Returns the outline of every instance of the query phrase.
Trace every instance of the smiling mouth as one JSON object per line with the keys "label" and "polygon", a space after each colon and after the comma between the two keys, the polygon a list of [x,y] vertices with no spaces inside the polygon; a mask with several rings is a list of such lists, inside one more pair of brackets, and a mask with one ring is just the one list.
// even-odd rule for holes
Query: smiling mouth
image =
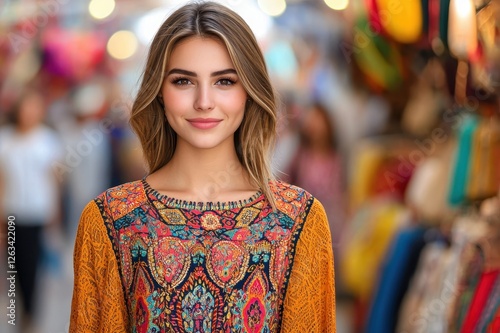
{"label": "smiling mouth", "polygon": [[221,119],[207,118],[197,118],[193,119],[189,119],[188,122],[194,127],[200,129],[209,129],[215,127],[222,121]]}

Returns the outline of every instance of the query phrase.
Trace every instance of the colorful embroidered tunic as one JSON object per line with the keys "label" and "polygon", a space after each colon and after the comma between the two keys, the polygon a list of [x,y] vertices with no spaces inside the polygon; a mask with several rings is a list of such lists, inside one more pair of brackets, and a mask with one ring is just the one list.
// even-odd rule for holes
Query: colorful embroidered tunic
{"label": "colorful embroidered tunic", "polygon": [[87,205],[81,217],[74,253],[75,283],[71,314],[70,332],[289,332],[335,332],[335,312],[333,260],[328,223],[321,203],[304,190],[281,182],[273,182],[271,186],[277,201],[277,210],[273,211],[263,194],[259,192],[247,200],[227,203],[200,203],[177,200],[158,193],[144,180],[125,184],[108,190]]}

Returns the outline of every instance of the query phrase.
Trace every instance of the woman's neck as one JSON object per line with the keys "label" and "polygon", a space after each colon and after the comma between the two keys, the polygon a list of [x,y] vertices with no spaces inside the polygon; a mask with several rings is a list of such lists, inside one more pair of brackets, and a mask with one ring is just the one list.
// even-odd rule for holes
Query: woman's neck
{"label": "woman's neck", "polygon": [[18,125],[14,128],[16,128],[16,132],[21,135],[26,135],[34,131],[40,125],[36,124],[32,124],[28,125]]}
{"label": "woman's neck", "polygon": [[148,183],[160,192],[170,196],[192,201],[233,201],[247,198],[256,192],[257,188],[253,185],[247,172],[238,159],[235,149],[229,149],[222,147],[217,147],[210,149],[197,149],[193,147],[178,146],[171,160],[160,169],[147,177]]}

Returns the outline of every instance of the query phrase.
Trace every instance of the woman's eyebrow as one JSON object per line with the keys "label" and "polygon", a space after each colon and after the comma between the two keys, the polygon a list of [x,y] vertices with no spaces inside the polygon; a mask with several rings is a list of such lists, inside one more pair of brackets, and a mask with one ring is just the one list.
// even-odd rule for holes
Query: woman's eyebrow
{"label": "woman's eyebrow", "polygon": [[167,74],[167,76],[168,76],[172,74],[181,74],[189,76],[195,77],[198,75],[194,72],[193,72],[181,69],[176,68],[172,68]]}
{"label": "woman's eyebrow", "polygon": [[231,68],[223,70],[219,71],[218,71],[211,73],[211,77],[223,75],[228,74],[237,74],[236,70]]}
{"label": "woman's eyebrow", "polygon": [[[197,73],[186,70],[177,68],[173,68],[167,73],[167,77],[168,76],[172,74],[180,74],[189,76],[193,77],[197,77]],[[237,74],[236,70],[231,68],[213,72],[210,76],[213,77],[228,74]]]}

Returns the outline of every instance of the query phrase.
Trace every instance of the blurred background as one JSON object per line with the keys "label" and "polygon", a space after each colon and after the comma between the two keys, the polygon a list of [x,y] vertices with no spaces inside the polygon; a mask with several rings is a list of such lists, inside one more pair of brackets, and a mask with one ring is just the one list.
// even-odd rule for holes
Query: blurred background
{"label": "blurred background", "polygon": [[[307,189],[323,203],[328,214],[335,257],[337,304],[337,328],[339,333],[375,332],[390,333],[500,332],[500,205],[498,201],[500,176],[500,0],[218,0],[240,14],[252,28],[265,55],[269,71],[280,96],[279,136],[272,164],[278,177]],[[72,252],[78,219],[85,204],[108,187],[144,177],[145,173],[139,145],[126,122],[152,37],[165,18],[185,0],[0,0],[0,190],[2,222],[10,215],[16,216],[16,260],[22,260],[39,269],[17,275],[33,277],[16,285],[16,327],[7,324],[9,280],[0,279],[1,332],[68,332],[73,277]],[[2,245],[1,267],[7,267],[5,249]]]}

